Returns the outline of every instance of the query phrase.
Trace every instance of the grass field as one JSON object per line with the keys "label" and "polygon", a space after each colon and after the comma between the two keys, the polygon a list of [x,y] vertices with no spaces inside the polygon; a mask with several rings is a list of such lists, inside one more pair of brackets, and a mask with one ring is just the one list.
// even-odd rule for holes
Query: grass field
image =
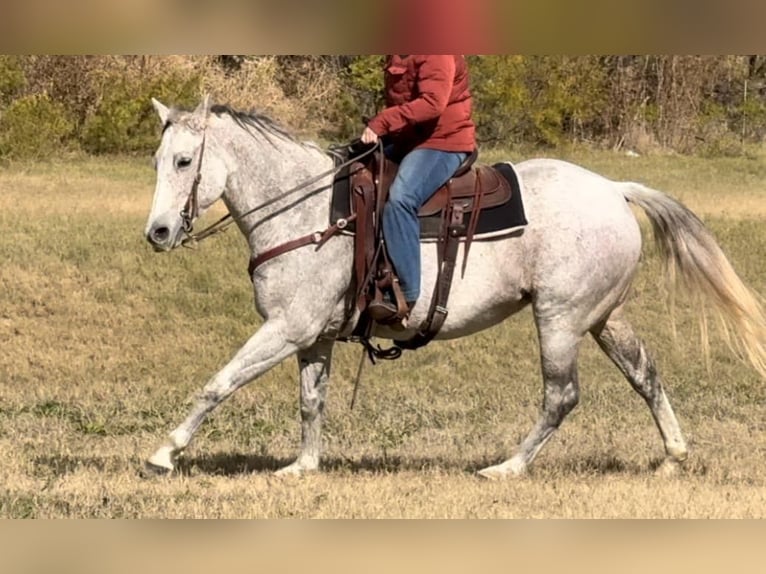
{"label": "grass field", "polygon": [[[766,517],[766,382],[732,356],[717,335],[712,336],[711,365],[707,371],[698,342],[697,319],[681,297],[676,316],[678,335],[675,339],[662,293],[659,267],[650,242],[630,303],[630,317],[654,353],[668,393],[690,445],[691,457],[679,477],[661,478],[652,473],[664,453],[648,409],[591,341],[584,346],[580,363],[582,400],[524,478],[496,484],[477,479],[472,471],[505,458],[534,422],[542,398],[534,328],[528,311],[485,333],[463,340],[433,344],[396,362],[366,368],[357,408],[348,410],[360,347],[340,344],[336,354],[325,429],[326,456],[322,472],[299,479],[276,479],[270,473],[297,453],[299,429],[297,370],[293,360],[279,366],[225,403],[200,430],[182,462],[180,475],[147,482],[136,475],[143,461],[184,415],[193,395],[259,325],[246,275],[247,247],[235,230],[207,241],[197,249],[155,255],[141,237],[155,182],[149,160],[77,159],[67,163],[18,165],[0,169],[0,517],[540,517]],[[706,159],[672,156],[627,158],[613,153],[574,151],[558,154],[610,176],[641,181],[681,199],[708,223],[744,280],[759,293],[766,294],[766,157]],[[486,154],[486,163],[502,157]]]}

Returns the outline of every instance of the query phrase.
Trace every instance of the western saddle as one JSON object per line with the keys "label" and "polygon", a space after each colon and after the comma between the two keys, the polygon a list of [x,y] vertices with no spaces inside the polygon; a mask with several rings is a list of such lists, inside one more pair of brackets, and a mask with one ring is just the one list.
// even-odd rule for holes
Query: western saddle
{"label": "western saddle", "polygon": [[[482,209],[499,206],[509,201],[512,193],[510,184],[495,168],[487,166],[474,166],[479,152],[474,151],[460,166],[453,177],[422,206],[419,212],[419,218],[440,217],[440,223],[434,238],[438,246],[438,274],[431,302],[426,319],[418,328],[412,339],[394,342],[399,349],[416,349],[429,343],[440,330],[446,319],[448,311],[447,304],[457,258],[458,246],[462,239],[465,245],[461,272],[464,273],[468,255]],[[399,165],[387,159],[380,151],[368,156],[366,160],[353,163],[349,169],[349,178],[352,215],[355,219],[354,275],[356,287],[355,304],[362,316],[354,332],[354,336],[369,340],[374,320],[365,311],[371,302],[382,300],[386,291],[393,291],[397,312],[391,324],[400,324],[409,311],[386,253],[380,217]]]}

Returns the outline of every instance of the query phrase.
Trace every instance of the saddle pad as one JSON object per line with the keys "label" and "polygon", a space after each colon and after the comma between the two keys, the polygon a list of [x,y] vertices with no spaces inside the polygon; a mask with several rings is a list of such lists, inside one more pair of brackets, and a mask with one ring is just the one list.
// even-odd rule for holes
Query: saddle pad
{"label": "saddle pad", "polygon": [[[512,191],[510,200],[504,204],[489,208],[482,209],[475,232],[474,239],[481,239],[483,235],[493,236],[505,231],[525,226],[527,222],[523,206],[522,189],[521,183],[516,172],[510,163],[499,163],[491,166],[502,174],[510,184]],[[338,219],[350,217],[351,212],[351,194],[349,168],[347,167],[336,175],[331,203],[330,224],[334,224]],[[434,240],[438,238],[441,225],[441,213],[426,217],[420,217],[420,240]],[[466,212],[463,217],[466,229],[470,220],[470,212]],[[356,228],[353,221],[346,228],[347,232],[355,232]]]}
{"label": "saddle pad", "polygon": [[[499,163],[491,166],[501,173],[509,183],[512,191],[510,199],[506,203],[493,207],[481,209],[473,240],[478,240],[489,234],[496,235],[503,231],[514,229],[527,225],[523,204],[521,185],[517,174],[510,163]],[[431,216],[419,218],[420,224],[420,240],[433,240],[438,238],[441,225],[441,214],[437,213]],[[471,216],[471,212],[465,212],[463,225],[467,229]]]}

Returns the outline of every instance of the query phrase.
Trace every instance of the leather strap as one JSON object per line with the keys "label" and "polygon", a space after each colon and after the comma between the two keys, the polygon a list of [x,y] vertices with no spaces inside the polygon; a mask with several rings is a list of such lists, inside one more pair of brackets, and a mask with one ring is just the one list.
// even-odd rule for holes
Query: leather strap
{"label": "leather strap", "polygon": [[367,307],[367,291],[369,284],[369,280],[373,271],[376,249],[375,232],[373,224],[375,220],[374,214],[375,186],[370,172],[362,166],[356,164],[351,168],[354,173],[352,177],[353,185],[352,189],[354,210],[354,214],[357,219],[356,232],[354,248],[354,265],[357,290],[356,297],[356,306],[361,313]]}
{"label": "leather strap", "polygon": [[198,188],[201,181],[202,175],[201,171],[202,167],[202,161],[205,149],[206,139],[206,130],[203,130],[202,138],[197,161],[196,172],[187,201],[182,209],[180,214],[184,231],[189,235],[192,230],[194,222],[198,216],[199,210]]}
{"label": "leather strap", "polygon": [[450,204],[450,208],[445,210],[444,219],[445,224],[440,235],[439,242],[444,248],[440,250],[438,266],[437,280],[427,317],[421,329],[411,339],[404,341],[395,341],[396,345],[403,349],[414,350],[426,345],[435,337],[442,327],[448,314],[447,305],[456,263],[460,235],[463,227],[463,218],[464,212],[461,204]]}
{"label": "leather strap", "polygon": [[461,271],[461,276],[464,276],[467,263],[468,255],[478,223],[481,210],[481,202],[483,191],[482,181],[480,177],[476,178],[473,206],[466,235],[464,255]]}
{"label": "leather strap", "polygon": [[354,214],[347,218],[340,219],[334,224],[321,232],[315,232],[284,243],[267,250],[263,252],[256,257],[251,257],[248,267],[248,272],[251,277],[255,269],[267,261],[291,251],[310,244],[315,244],[318,250],[328,239],[347,226],[349,222],[355,220],[357,215]]}

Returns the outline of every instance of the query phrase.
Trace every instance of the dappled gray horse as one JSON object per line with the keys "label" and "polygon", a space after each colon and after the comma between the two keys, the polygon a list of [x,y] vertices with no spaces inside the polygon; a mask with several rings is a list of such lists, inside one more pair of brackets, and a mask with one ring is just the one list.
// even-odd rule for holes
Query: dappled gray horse
{"label": "dappled gray horse", "polygon": [[[463,337],[491,326],[531,304],[538,331],[544,389],[542,415],[510,459],[478,472],[489,479],[522,474],[579,399],[577,360],[582,338],[589,333],[647,403],[664,442],[666,457],[662,468],[672,470],[687,457],[687,447],[652,360],[622,311],[639,262],[642,246],[640,229],[629,203],[642,207],[651,222],[671,279],[681,276],[684,288],[706,297],[728,322],[742,352],[762,376],[766,374],[766,320],[757,299],[739,279],[711,235],[696,216],[672,198],[636,183],[612,181],[575,165],[550,159],[533,159],[515,166],[523,182],[525,209],[529,223],[519,235],[474,242],[464,276],[455,278],[449,301],[449,315],[437,339]],[[206,99],[194,112],[178,111],[153,101],[164,128],[156,159],[157,187],[144,234],[156,251],[171,251],[189,237],[193,221],[221,197],[245,237],[254,256],[283,243],[328,227],[334,160],[315,145],[298,142],[265,117],[220,106],[209,107]],[[297,460],[277,473],[296,474],[317,469],[320,461],[320,430],[335,339],[351,334],[359,315],[348,311],[347,299],[353,291],[353,236],[335,235],[320,247],[301,247],[266,262],[252,273],[256,308],[265,320],[262,326],[206,385],[187,417],[147,461],[148,472],[169,472],[206,416],[235,391],[292,355],[297,355],[300,378],[301,447]],[[436,273],[436,246],[423,243],[423,292],[412,312],[409,333],[376,327],[375,337],[406,339],[426,316]],[[301,182],[312,182],[298,193],[286,196],[281,191],[301,186]]]}

